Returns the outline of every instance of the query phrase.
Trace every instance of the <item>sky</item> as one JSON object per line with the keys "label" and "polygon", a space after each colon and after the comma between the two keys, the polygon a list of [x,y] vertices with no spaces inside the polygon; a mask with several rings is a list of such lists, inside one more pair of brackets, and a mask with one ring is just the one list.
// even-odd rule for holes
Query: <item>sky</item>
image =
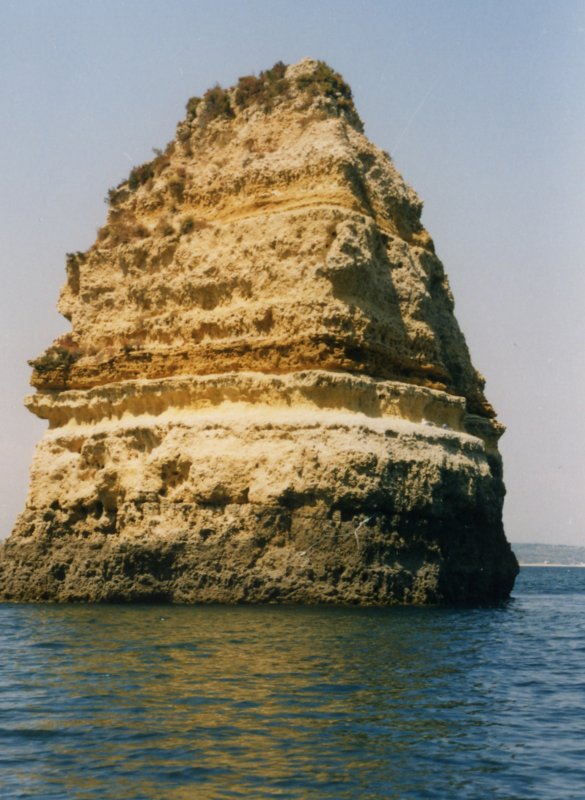
{"label": "sky", "polygon": [[455,310],[477,368],[487,377],[486,393],[508,430],[501,441],[506,480],[505,525],[510,541],[585,544],[585,219],[585,0],[194,0],[0,0],[0,271],[1,426],[0,431],[0,538],[7,536],[25,501],[32,452],[46,425],[24,409],[23,397],[30,392],[27,360],[37,356],[70,325],[56,313],[57,296],[65,277],[65,253],[89,248],[106,217],[106,191],[173,138],[187,100],[218,82],[226,87],[281,60],[292,64],[306,56],[325,60],[349,82],[368,137],[390,153],[399,171],[424,201],[423,221],[445,266],[455,297]]}

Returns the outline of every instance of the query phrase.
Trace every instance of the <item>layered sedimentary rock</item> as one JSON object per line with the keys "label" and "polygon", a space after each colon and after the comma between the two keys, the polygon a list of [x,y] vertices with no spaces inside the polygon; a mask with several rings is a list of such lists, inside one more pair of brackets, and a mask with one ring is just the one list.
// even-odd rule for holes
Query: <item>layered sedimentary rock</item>
{"label": "layered sedimentary rock", "polygon": [[422,203],[397,172],[390,158],[365,138],[348,86],[325,64],[308,59],[287,69],[281,64],[226,91],[217,87],[190,101],[175,140],[151,162],[133,170],[128,180],[109,192],[109,219],[88,252],[70,254],[59,306],[72,328],[33,363],[34,395],[26,399],[29,409],[49,423],[35,454],[26,506],[0,556],[0,591],[5,599],[60,600],[170,600],[178,602],[307,602],[414,603],[499,600],[509,594],[518,567],[502,530],[503,481],[497,442],[503,428],[495,419],[453,313],[453,300],[442,265],[420,220]]}

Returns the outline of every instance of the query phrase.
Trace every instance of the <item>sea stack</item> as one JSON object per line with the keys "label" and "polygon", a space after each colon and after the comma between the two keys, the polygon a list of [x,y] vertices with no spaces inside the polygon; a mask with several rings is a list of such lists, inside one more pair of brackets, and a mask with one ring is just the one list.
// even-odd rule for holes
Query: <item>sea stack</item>
{"label": "sea stack", "polygon": [[453,299],[443,267],[420,220],[422,203],[397,172],[390,157],[366,139],[348,84],[323,62],[307,59],[293,66],[278,65],[227,90],[217,86],[189,102],[174,142],[109,192],[109,218],[88,251],[70,254],[58,308],[72,327],[32,363],[34,394],[25,400],[30,411],[49,422],[34,457],[27,503],[0,555],[0,595],[3,600],[402,604],[497,602],[509,596],[518,567],[501,525],[504,487],[497,441],[503,430],[483,392],[484,381],[473,366],[453,310]]}

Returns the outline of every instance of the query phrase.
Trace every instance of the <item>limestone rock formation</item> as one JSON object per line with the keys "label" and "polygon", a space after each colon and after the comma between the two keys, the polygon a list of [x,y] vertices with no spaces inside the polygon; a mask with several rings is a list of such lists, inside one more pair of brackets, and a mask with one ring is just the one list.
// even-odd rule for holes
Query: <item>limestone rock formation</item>
{"label": "limestone rock formation", "polygon": [[258,77],[244,77],[230,91],[216,87],[189,102],[175,140],[151,162],[133,169],[127,181],[109,192],[109,219],[88,252],[70,254],[59,306],[72,328],[35,361],[28,408],[49,423],[34,458],[27,504],[0,556],[0,592],[3,599],[94,601],[416,603],[497,601],[509,595],[518,568],[502,528],[503,481],[497,442],[503,428],[495,419],[453,313],[453,300],[443,267],[420,220],[422,203],[395,170],[391,158],[366,139],[348,85],[325,64],[307,59],[292,67],[278,64]]}

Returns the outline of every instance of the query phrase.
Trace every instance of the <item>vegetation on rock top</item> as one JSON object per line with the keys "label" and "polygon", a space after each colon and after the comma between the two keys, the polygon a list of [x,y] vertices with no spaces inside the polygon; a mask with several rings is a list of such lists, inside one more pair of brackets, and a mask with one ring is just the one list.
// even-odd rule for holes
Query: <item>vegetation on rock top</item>
{"label": "vegetation on rock top", "polygon": [[[286,76],[287,65],[278,60],[271,69],[262,71],[258,76],[248,75],[240,77],[235,87],[226,90],[217,84],[206,91],[202,97],[193,96],[186,103],[186,120],[179,125],[177,136],[179,140],[185,143],[190,139],[192,126],[196,125],[203,130],[213,121],[219,119],[233,119],[239,112],[255,106],[266,113],[272,112],[279,98],[291,98],[293,88],[307,95],[310,104],[319,97],[326,101],[325,107],[336,114],[345,116],[349,123],[363,132],[363,124],[354,106],[351,88],[338,73],[322,61],[318,61],[313,69],[297,77],[294,82]],[[112,206],[116,206],[141,187],[149,183],[168,165],[175,142],[171,142],[164,152],[157,150],[155,159],[133,167],[127,179],[108,191],[106,202]]]}
{"label": "vegetation on rock top", "polygon": [[348,115],[349,121],[356,125],[359,129],[363,131],[363,124],[355,108],[351,88],[343,79],[340,74],[331,69],[324,61],[318,61],[316,68],[312,71],[298,77],[296,81],[297,87],[314,97],[322,96],[334,102],[337,108]]}

